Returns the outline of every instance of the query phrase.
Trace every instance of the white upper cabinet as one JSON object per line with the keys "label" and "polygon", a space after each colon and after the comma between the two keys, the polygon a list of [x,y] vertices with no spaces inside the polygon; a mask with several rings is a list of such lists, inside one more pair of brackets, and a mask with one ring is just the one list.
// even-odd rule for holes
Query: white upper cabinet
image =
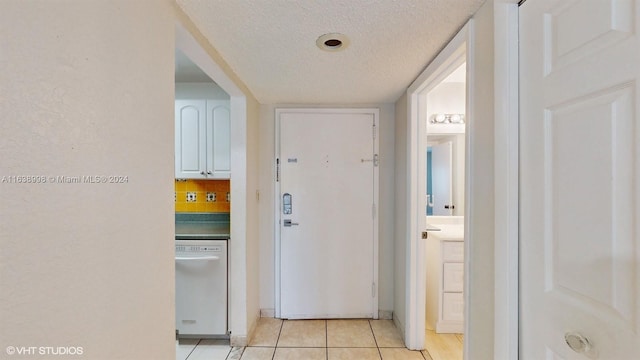
{"label": "white upper cabinet", "polygon": [[175,178],[203,179],[230,179],[230,113],[228,100],[175,100]]}
{"label": "white upper cabinet", "polygon": [[207,134],[207,154],[213,154],[207,157],[207,169],[212,172],[214,178],[230,178],[230,120],[229,101],[223,100],[208,100],[206,105],[207,107],[206,130]]}

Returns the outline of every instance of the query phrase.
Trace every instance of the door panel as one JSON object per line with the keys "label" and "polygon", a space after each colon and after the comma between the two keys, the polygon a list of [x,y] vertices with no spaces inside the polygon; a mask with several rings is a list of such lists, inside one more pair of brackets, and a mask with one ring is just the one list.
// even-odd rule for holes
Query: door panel
{"label": "door panel", "polygon": [[[640,138],[636,115],[638,100],[637,82],[640,68],[640,45],[635,31],[638,27],[638,4],[633,1],[583,0],[579,1],[536,0],[523,3],[520,13],[521,174],[520,178],[521,318],[520,351],[523,359],[623,359],[640,358],[640,338],[638,334],[640,287],[638,225]],[[578,353],[568,346],[565,335],[571,332],[579,333],[589,340],[591,348]]]}
{"label": "door panel", "polygon": [[[280,161],[281,165],[280,186],[280,278],[281,318],[292,318],[373,317],[373,305],[378,295],[371,293],[374,280],[374,165],[372,161],[374,154],[374,142],[372,132],[374,121],[374,114],[308,113],[280,113]],[[283,214],[282,198],[284,194],[291,194],[291,214]],[[284,225],[287,220],[291,222],[292,226]]]}

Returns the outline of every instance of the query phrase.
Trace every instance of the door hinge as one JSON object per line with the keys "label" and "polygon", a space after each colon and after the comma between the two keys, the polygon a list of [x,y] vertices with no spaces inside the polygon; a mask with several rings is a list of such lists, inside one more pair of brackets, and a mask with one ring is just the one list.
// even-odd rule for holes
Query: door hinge
{"label": "door hinge", "polygon": [[372,282],[372,297],[375,298],[376,296],[376,283],[374,282]]}
{"label": "door hinge", "polygon": [[276,160],[276,182],[279,182],[280,174],[280,161],[278,157]]}
{"label": "door hinge", "polygon": [[375,140],[377,135],[376,136],[377,130],[376,132],[376,127],[375,122],[372,127],[373,131],[372,129],[372,135],[374,140]]}

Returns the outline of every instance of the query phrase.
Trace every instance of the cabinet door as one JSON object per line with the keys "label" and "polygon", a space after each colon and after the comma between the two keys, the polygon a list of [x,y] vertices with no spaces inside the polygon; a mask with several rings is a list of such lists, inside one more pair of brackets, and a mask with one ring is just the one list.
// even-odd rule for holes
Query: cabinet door
{"label": "cabinet door", "polygon": [[205,178],[206,158],[206,134],[205,130],[206,104],[205,100],[175,100],[175,174],[176,178]]}
{"label": "cabinet door", "polygon": [[443,263],[443,292],[462,292],[464,285],[464,263]]}
{"label": "cabinet door", "polygon": [[443,293],[442,318],[445,321],[464,321],[464,306],[463,293],[447,293]]}
{"label": "cabinet door", "polygon": [[207,100],[207,118],[206,122],[207,130],[207,173],[209,178],[230,178],[230,120],[229,101],[223,100]]}
{"label": "cabinet door", "polygon": [[442,248],[443,246],[443,262],[464,262],[464,243],[460,241],[443,241]]}

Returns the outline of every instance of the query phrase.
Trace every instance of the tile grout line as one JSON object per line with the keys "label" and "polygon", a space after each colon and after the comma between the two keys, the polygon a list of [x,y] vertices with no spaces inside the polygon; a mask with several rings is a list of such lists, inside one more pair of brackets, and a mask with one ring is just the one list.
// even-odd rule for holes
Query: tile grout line
{"label": "tile grout line", "polygon": [[272,360],[276,359],[275,358],[276,351],[278,347],[279,339],[281,335],[285,320],[283,319],[281,322],[280,328],[278,334],[274,348],[274,351],[272,355]]}
{"label": "tile grout line", "polygon": [[373,336],[376,347],[377,348],[380,359],[382,359],[382,356],[380,348],[378,345],[377,339],[375,333],[375,332],[372,325],[371,320],[368,320],[368,323]]}
{"label": "tile grout line", "polygon": [[328,360],[329,360],[328,357],[328,321],[329,320],[325,319],[325,359]]}
{"label": "tile grout line", "polygon": [[[233,352],[234,347],[229,346],[231,347],[230,348],[229,352],[225,358],[225,360],[231,360],[229,359],[231,355]],[[240,357],[237,359],[240,360],[243,354],[244,350],[244,348],[240,353]]]}
{"label": "tile grout line", "polygon": [[195,350],[202,340],[203,339],[198,339],[198,342],[196,344],[185,358],[185,360],[187,360]]}

